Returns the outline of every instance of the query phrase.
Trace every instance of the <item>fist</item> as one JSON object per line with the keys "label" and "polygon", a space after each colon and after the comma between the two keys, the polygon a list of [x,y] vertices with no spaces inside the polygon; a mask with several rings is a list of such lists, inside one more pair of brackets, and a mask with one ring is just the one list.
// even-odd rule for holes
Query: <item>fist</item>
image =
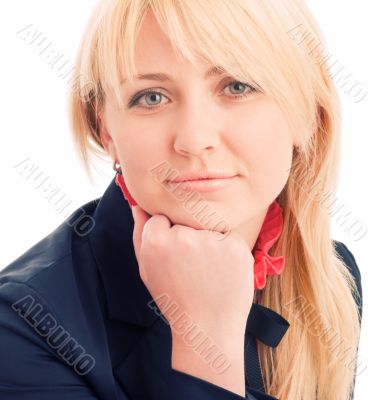
{"label": "fist", "polygon": [[[151,216],[138,206],[133,206],[132,211],[134,220],[133,243],[141,279],[154,299],[164,295],[179,306],[175,314],[185,312],[204,329],[212,331],[223,330],[227,333],[235,332],[244,333],[249,312],[252,305],[254,294],[254,258],[246,243],[237,233],[231,232],[223,237],[220,233],[207,230],[198,230],[187,226],[173,224],[165,215],[159,214]],[[167,320],[173,330],[169,311],[160,310]]]}

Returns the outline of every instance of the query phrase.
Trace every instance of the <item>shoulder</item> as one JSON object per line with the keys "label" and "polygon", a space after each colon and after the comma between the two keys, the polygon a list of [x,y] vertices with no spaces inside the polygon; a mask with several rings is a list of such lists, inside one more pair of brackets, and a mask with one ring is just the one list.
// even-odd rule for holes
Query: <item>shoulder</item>
{"label": "shoulder", "polygon": [[0,287],[6,283],[11,282],[33,286],[38,285],[38,282],[48,284],[43,280],[53,280],[62,278],[57,271],[63,269],[62,267],[71,264],[72,260],[72,253],[74,240],[74,236],[78,238],[86,236],[80,232],[81,226],[85,224],[88,226],[88,221],[84,221],[84,217],[90,217],[95,208],[95,201],[91,201],[83,205],[77,209],[57,227],[10,263],[0,270]]}
{"label": "shoulder", "polygon": [[[88,260],[86,249],[87,239],[75,240],[74,235],[75,227],[70,221],[75,221],[84,212],[78,208],[60,225],[0,271],[0,335],[18,331],[20,335],[25,337],[29,334],[39,334],[38,329],[44,327],[44,321],[49,321],[53,316],[57,323],[66,323],[70,326],[74,317],[80,326],[81,297],[85,295],[79,283],[84,279],[90,280],[85,274],[87,270],[86,265],[75,261],[75,255],[83,249],[84,254],[83,259]],[[79,272],[77,266],[82,267]],[[34,328],[34,332],[29,329]],[[93,284],[92,280],[89,284]],[[13,324],[11,328],[9,324]]]}
{"label": "shoulder", "polygon": [[[54,299],[59,291],[59,287],[69,286],[71,265],[70,231],[66,226],[61,225],[26,251],[0,271],[0,302],[6,302],[10,306],[14,303],[27,296],[35,301],[42,302],[41,295],[49,302]],[[0,320],[4,319],[0,315]]]}
{"label": "shoulder", "polygon": [[[38,336],[43,337],[36,322],[48,320],[53,315],[56,319],[56,312],[61,303],[66,303],[65,296],[73,286],[73,277],[71,261],[70,229],[63,224],[35,244],[4,268],[0,272],[0,336],[7,341],[7,346],[3,347],[2,351],[7,351],[11,348],[16,354],[20,348],[25,352],[27,346],[39,343]],[[29,328],[33,327],[34,331]]]}
{"label": "shoulder", "polygon": [[[11,359],[6,368],[0,369],[0,398],[29,398],[26,388],[35,393],[30,398],[42,399],[49,398],[64,399],[69,389],[74,398],[90,398],[88,389],[80,379],[79,363],[80,357],[87,354],[87,343],[85,334],[87,327],[81,300],[83,293],[79,284],[78,275],[73,257],[80,249],[85,250],[86,240],[73,241],[75,226],[67,220],[0,271],[0,359]],[[83,210],[79,209],[71,214],[70,218],[82,215]],[[49,382],[45,381],[49,374]],[[87,252],[83,256],[86,260]],[[83,279],[88,279],[86,274]],[[88,282],[94,287],[93,282]]]}
{"label": "shoulder", "polygon": [[361,274],[355,258],[353,254],[352,253],[343,242],[338,241],[334,240],[334,242],[335,248],[337,252],[343,260],[345,264],[353,276],[355,280],[357,286],[360,290],[361,292]]}
{"label": "shoulder", "polygon": [[360,311],[360,317],[362,314],[362,293],[361,274],[355,258],[352,253],[344,243],[336,240],[333,240],[336,252],[343,261],[347,268],[350,272],[354,279],[358,293],[353,294]]}

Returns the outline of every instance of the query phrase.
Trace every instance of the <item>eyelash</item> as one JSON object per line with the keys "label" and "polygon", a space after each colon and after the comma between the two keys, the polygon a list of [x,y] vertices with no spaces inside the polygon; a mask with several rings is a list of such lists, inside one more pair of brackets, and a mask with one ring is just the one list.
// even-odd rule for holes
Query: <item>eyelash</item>
{"label": "eyelash", "polygon": [[[162,95],[166,97],[160,90],[157,90],[153,91],[149,90],[138,94],[132,98],[128,104],[128,108],[130,108],[135,107],[140,99],[146,95],[151,94],[158,94]],[[223,90],[229,86],[234,85],[232,84],[240,83],[249,88],[253,91],[250,92],[237,95],[233,95],[232,97],[237,98],[244,98],[252,94],[253,93],[258,91],[257,89],[249,85],[239,81],[233,81],[229,83],[223,88]],[[158,108],[162,106],[160,105],[156,105],[158,106],[138,106],[139,108],[152,109]]]}

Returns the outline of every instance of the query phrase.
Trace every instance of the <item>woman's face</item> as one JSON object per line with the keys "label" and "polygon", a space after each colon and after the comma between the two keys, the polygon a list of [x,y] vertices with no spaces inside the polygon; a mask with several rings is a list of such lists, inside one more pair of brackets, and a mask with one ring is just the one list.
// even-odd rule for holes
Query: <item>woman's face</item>
{"label": "woman's face", "polygon": [[[177,58],[153,16],[148,14],[137,39],[136,60],[138,74],[159,73],[169,75],[168,80],[148,79],[138,79],[122,84],[122,95],[126,107],[119,109],[111,91],[106,92],[105,106],[101,118],[101,136],[103,144],[112,158],[120,163],[126,185],[133,198],[149,214],[166,214],[173,223],[186,225],[198,229],[210,229],[223,232],[226,228],[221,225],[205,227],[196,211],[206,205],[204,219],[224,220],[230,229],[241,232],[250,246],[254,244],[268,208],[282,190],[288,179],[294,141],[284,115],[273,99],[267,95],[256,91],[243,83],[234,83],[234,79],[226,74],[214,75],[205,78],[205,72],[214,66],[199,63],[196,68],[186,60]],[[160,182],[152,171],[158,164],[182,174],[190,171],[218,169],[237,176],[224,189],[208,192],[184,192]],[[195,211],[189,206],[191,199],[201,202]],[[146,93],[137,98],[142,91],[160,93]]]}

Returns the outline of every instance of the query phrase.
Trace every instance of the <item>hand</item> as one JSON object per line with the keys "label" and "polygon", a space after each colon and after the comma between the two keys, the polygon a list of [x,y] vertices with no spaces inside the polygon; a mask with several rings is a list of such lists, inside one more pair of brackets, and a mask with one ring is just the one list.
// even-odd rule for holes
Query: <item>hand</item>
{"label": "hand", "polygon": [[[198,230],[182,225],[172,225],[170,220],[164,215],[160,214],[151,216],[138,206],[133,206],[132,210],[134,221],[133,242],[141,278],[154,299],[164,294],[179,306],[176,315],[183,312],[188,314],[203,330],[217,334],[219,338],[230,338],[234,335],[244,335],[248,315],[252,304],[254,293],[254,259],[251,252],[246,243],[238,234],[231,232],[221,240],[220,234],[207,230]],[[172,330],[170,311],[166,314],[164,310],[160,310],[170,324]]]}

